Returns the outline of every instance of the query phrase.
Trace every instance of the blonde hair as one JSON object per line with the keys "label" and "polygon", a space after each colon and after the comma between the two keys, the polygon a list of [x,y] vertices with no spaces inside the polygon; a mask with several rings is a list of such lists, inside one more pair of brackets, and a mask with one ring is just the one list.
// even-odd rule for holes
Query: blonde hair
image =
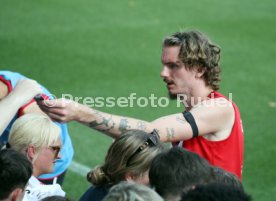
{"label": "blonde hair", "polygon": [[137,130],[131,130],[122,135],[114,141],[114,142],[110,147],[106,156],[105,162],[102,166],[98,166],[94,169],[88,173],[87,178],[88,181],[97,186],[106,185],[113,185],[121,181],[124,181],[126,173],[132,173],[135,177],[139,177],[143,175],[149,168],[154,157],[163,150],[163,148],[158,139],[154,146],[147,146],[138,153],[137,152],[138,149],[145,144],[145,143],[149,138],[150,134],[143,131]]}
{"label": "blonde hair", "polygon": [[26,150],[30,144],[39,150],[41,150],[45,146],[49,146],[56,141],[60,140],[60,136],[61,132],[60,128],[50,120],[47,116],[43,115],[36,114],[28,114],[24,115],[16,120],[12,127],[9,135],[8,142],[11,148],[24,154],[26,154]]}

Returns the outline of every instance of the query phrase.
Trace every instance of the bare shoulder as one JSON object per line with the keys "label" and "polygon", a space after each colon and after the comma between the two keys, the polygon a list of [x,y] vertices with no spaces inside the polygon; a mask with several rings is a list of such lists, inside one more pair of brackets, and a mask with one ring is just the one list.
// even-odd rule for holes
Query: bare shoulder
{"label": "bare shoulder", "polygon": [[[222,138],[225,138],[229,134],[234,123],[235,117],[234,107],[233,106],[231,102],[224,98],[218,98],[214,99],[210,99],[202,102],[191,109],[191,113],[192,113],[197,123],[199,130],[199,132],[203,135],[222,136]],[[221,133],[223,133],[223,137],[222,135]]]}
{"label": "bare shoulder", "polygon": [[228,100],[224,98],[220,97],[222,98],[209,99],[202,101],[201,102],[197,104],[192,107],[193,109],[198,108],[204,108],[202,107],[209,108],[233,108],[233,107],[232,103]]}
{"label": "bare shoulder", "polygon": [[212,115],[227,116],[225,117],[234,115],[234,110],[233,106],[231,102],[224,98],[217,98],[215,99],[211,99],[203,101],[196,105],[192,107],[191,112],[192,113],[197,116],[208,116],[208,118],[214,116]]}

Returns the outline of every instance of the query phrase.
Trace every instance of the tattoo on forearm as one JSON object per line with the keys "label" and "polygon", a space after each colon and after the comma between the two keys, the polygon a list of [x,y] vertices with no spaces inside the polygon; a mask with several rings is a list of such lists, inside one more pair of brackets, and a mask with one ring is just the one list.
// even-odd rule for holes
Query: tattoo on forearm
{"label": "tattoo on forearm", "polygon": [[120,120],[119,128],[119,132],[120,130],[122,134],[123,133],[125,132],[131,128],[132,127],[128,125],[128,119],[124,118]]}
{"label": "tattoo on forearm", "polygon": [[144,131],[146,131],[146,124],[144,122],[140,121],[138,121],[137,124],[137,129]]}
{"label": "tattoo on forearm", "polygon": [[[94,114],[99,117],[97,118],[100,119],[98,118],[102,119],[100,121],[95,120],[89,123],[89,127],[90,127],[103,132],[107,132],[115,127],[115,123],[112,118],[112,116],[111,116],[108,118],[104,117],[100,114],[98,112]],[[101,127],[98,127],[99,126]]]}
{"label": "tattoo on forearm", "polygon": [[169,141],[175,137],[175,132],[173,128],[166,128],[167,134],[166,136],[168,141]]}

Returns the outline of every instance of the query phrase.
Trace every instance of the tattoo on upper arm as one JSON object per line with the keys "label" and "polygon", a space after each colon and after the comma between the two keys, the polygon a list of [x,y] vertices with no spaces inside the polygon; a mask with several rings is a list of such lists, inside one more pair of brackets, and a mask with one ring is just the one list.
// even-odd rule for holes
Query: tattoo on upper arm
{"label": "tattoo on upper arm", "polygon": [[[111,116],[108,118],[105,117],[100,114],[101,113],[96,112],[95,115],[99,117],[96,117],[101,119],[101,121],[99,121],[95,120],[89,123],[89,127],[94,128],[97,130],[104,132],[106,132],[114,128],[115,127],[115,123],[112,118],[112,116]],[[102,127],[97,127],[100,126]]]}
{"label": "tattoo on upper arm", "polygon": [[141,121],[138,121],[137,124],[137,129],[144,131],[146,131],[146,123]]}
{"label": "tattoo on upper arm", "polygon": [[120,121],[119,128],[119,132],[120,130],[122,134],[123,133],[130,129],[131,127],[132,126],[128,125],[128,119],[126,118],[122,118]]}
{"label": "tattoo on upper arm", "polygon": [[174,128],[166,128],[167,133],[166,136],[168,141],[169,141],[175,137],[175,132]]}
{"label": "tattoo on upper arm", "polygon": [[176,119],[176,121],[183,124],[187,122],[185,119],[177,116]]}

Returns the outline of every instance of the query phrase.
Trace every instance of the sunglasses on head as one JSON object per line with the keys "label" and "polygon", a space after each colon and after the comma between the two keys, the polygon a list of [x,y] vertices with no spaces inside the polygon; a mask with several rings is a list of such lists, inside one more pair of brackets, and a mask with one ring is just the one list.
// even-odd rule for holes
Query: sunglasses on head
{"label": "sunglasses on head", "polygon": [[128,159],[126,164],[127,164],[128,167],[130,163],[130,162],[134,156],[141,152],[143,150],[147,147],[151,147],[156,146],[159,142],[160,137],[157,131],[157,130],[154,129],[153,132],[152,131],[142,145],[138,147],[138,148]]}

